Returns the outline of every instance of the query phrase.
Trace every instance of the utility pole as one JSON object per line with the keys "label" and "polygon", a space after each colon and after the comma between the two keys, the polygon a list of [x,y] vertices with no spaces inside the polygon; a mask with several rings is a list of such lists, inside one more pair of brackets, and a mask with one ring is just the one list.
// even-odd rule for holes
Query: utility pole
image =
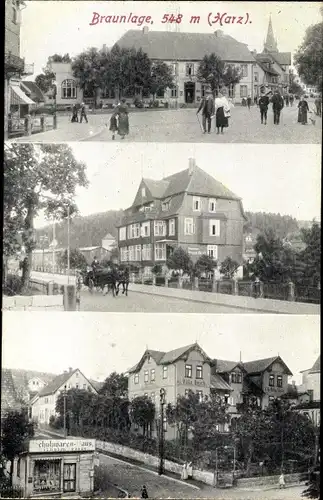
{"label": "utility pole", "polygon": [[70,205],[68,205],[67,210],[67,271],[68,277],[67,275],[68,285],[70,282]]}
{"label": "utility pole", "polygon": [[165,395],[165,391],[162,387],[160,390],[160,430],[159,451],[159,456],[160,460],[159,465],[159,475],[163,475],[164,471],[164,415]]}
{"label": "utility pole", "polygon": [[66,396],[67,398],[66,384],[64,387],[63,396],[63,400],[64,406],[63,410],[64,428],[64,437],[66,440],[67,434],[66,417]]}

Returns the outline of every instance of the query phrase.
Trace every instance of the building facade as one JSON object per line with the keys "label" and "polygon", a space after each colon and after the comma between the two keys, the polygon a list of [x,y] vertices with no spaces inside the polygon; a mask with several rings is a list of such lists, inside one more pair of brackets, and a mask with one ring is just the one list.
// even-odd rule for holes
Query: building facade
{"label": "building facade", "polygon": [[[288,390],[288,376],[293,375],[279,356],[245,363],[234,361],[211,359],[196,343],[168,352],[146,350],[138,364],[131,368],[128,373],[128,394],[130,400],[140,396],[145,396],[151,399],[155,405],[157,419],[160,412],[160,390],[165,389],[165,404],[175,404],[179,396],[186,396],[190,390],[197,393],[201,400],[212,395],[217,395],[227,405],[229,417],[231,418],[240,416],[236,405],[253,400],[262,408],[266,408],[271,401],[284,395]],[[177,436],[175,427],[168,425],[164,418],[164,427],[167,439],[173,439]],[[221,432],[228,430],[228,425],[221,424],[217,426]],[[157,423],[153,430],[157,427]]]}
{"label": "building facade", "polygon": [[168,258],[176,247],[181,247],[188,252],[193,261],[203,254],[211,256],[220,264],[227,256],[242,264],[243,244],[243,226],[245,218],[241,199],[197,166],[191,158],[188,169],[158,181],[147,179],[142,179],[132,206],[124,212],[124,216],[118,228],[118,245],[120,262],[135,265],[147,276],[155,264],[165,265]]}
{"label": "building facade", "polygon": [[67,391],[73,388],[86,390],[97,393],[97,391],[93,384],[85,377],[79,369],[72,370],[71,367],[69,370],[53,379],[53,380],[34,396],[30,403],[31,414],[31,418],[41,424],[49,424],[50,418],[52,416],[56,416],[56,402],[59,395],[65,390]]}

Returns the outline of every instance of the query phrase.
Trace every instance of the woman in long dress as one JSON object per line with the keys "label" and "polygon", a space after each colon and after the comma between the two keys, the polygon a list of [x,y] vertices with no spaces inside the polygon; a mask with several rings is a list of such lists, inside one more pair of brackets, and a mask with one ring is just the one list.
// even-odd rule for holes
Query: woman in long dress
{"label": "woman in long dress", "polygon": [[307,124],[307,113],[309,112],[309,108],[308,103],[305,99],[306,98],[302,97],[298,105],[298,122],[303,124],[303,125]]}
{"label": "woman in long dress", "polygon": [[230,116],[230,106],[229,102],[222,92],[220,92],[215,100],[215,110],[216,108],[215,116],[217,132],[218,135],[220,133],[220,129],[222,134],[224,133],[224,128],[228,127],[228,120]]}
{"label": "woman in long dress", "polygon": [[114,118],[118,117],[118,133],[121,137],[123,140],[125,136],[129,134],[129,126],[128,107],[126,103],[126,99],[122,99],[121,103],[116,107],[114,112],[112,118],[115,117]]}

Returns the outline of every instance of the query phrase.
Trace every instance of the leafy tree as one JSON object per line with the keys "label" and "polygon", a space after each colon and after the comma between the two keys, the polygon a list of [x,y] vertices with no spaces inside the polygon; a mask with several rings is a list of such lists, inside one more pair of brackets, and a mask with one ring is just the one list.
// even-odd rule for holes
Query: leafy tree
{"label": "leafy tree", "polygon": [[14,464],[14,460],[18,455],[24,451],[26,441],[30,438],[34,436],[34,423],[29,421],[26,411],[22,410],[23,411],[9,411],[3,419],[1,423],[1,447],[3,456],[10,462],[10,470],[9,474],[11,487],[12,485],[13,472]]}
{"label": "leafy tree", "polygon": [[242,73],[241,69],[234,66],[226,63],[219,57],[214,53],[209,55],[205,55],[199,65],[198,72],[198,78],[206,83],[210,85],[213,94],[217,93],[223,86],[225,87],[239,83],[242,77]]}
{"label": "leafy tree", "polygon": [[221,274],[223,274],[225,278],[230,279],[232,279],[237,271],[239,267],[239,263],[234,260],[230,257],[226,257],[226,259],[222,262],[220,270]]}
{"label": "leafy tree", "polygon": [[160,275],[162,272],[162,266],[160,264],[156,264],[152,267],[151,272],[156,275]]}
{"label": "leafy tree", "polygon": [[217,266],[217,261],[215,261],[212,257],[205,254],[206,255],[201,255],[196,262],[194,267],[194,271],[197,276],[200,276],[205,273],[209,273],[213,271]]}
{"label": "leafy tree", "polygon": [[123,374],[124,373],[118,374],[117,372],[113,372],[106,378],[102,387],[98,393],[111,397],[116,398],[114,397],[119,397],[123,398],[127,396],[128,392],[128,377]]}
{"label": "leafy tree", "polygon": [[155,406],[150,399],[146,396],[140,396],[133,399],[130,404],[130,417],[132,422],[137,426],[142,428],[143,436],[146,437],[150,426],[153,422],[155,418]]}
{"label": "leafy tree", "polygon": [[[77,249],[71,249],[70,252],[70,267],[73,269],[82,269],[86,268],[87,264],[87,262],[85,256]],[[66,268],[67,266],[67,258],[68,260],[67,250],[63,251],[65,252],[59,254],[58,257],[58,263],[60,267]]]}
{"label": "leafy tree", "polygon": [[188,253],[181,247],[177,247],[172,254],[167,260],[166,264],[169,269],[178,270],[182,272],[183,273],[191,273],[193,266],[192,260],[191,259]]}
{"label": "leafy tree", "polygon": [[296,81],[296,76],[291,68],[289,71],[289,93],[299,95],[299,96],[303,94],[304,92],[302,88]]}
{"label": "leafy tree", "polygon": [[6,233],[4,233],[4,247],[7,252],[15,252],[17,243],[16,235],[20,233],[22,243],[25,248],[26,256],[23,263],[22,272],[22,293],[27,289],[30,275],[32,259],[32,251],[35,246],[34,219],[42,209],[48,218],[65,219],[69,210],[70,217],[76,212],[77,208],[74,202],[75,193],[78,186],[88,186],[84,164],[76,160],[70,147],[64,144],[54,144],[50,145],[22,144],[15,143],[6,146],[4,157],[4,217]]}
{"label": "leafy tree", "polygon": [[304,250],[299,253],[297,257],[298,269],[301,275],[302,281],[312,284],[313,286],[317,286],[320,282],[321,276],[321,225],[314,221],[312,225],[309,229],[303,228],[301,230],[301,237],[306,246]]}
{"label": "leafy tree", "polygon": [[306,84],[316,86],[321,93],[323,89],[322,71],[321,69],[323,66],[323,47],[322,43],[323,35],[323,22],[316,24],[308,27],[303,41],[294,57],[294,62],[299,76],[303,79]]}
{"label": "leafy tree", "polygon": [[309,472],[309,473],[304,474],[306,480],[305,484],[307,488],[302,492],[302,497],[305,497],[311,499],[320,499],[320,466],[314,466]]}
{"label": "leafy tree", "polygon": [[298,223],[296,219],[291,217],[291,216],[272,213],[258,212],[245,212],[248,220],[245,225],[244,232],[249,232],[253,233],[256,232],[255,230],[259,231],[263,233],[268,230],[274,231],[277,236],[282,239],[286,237],[291,234],[298,233],[299,229]]}
{"label": "leafy tree", "polygon": [[94,99],[95,108],[99,97],[99,90],[105,86],[105,83],[103,78],[105,73],[106,79],[108,71],[107,62],[109,55],[103,50],[99,50],[93,46],[81,53],[72,60],[72,68],[74,77],[77,78],[81,89]]}
{"label": "leafy tree", "polygon": [[174,87],[174,78],[171,67],[167,64],[163,62],[159,61],[152,64],[151,72],[150,85],[150,90],[155,99],[156,94],[160,91],[164,92],[168,88]]}

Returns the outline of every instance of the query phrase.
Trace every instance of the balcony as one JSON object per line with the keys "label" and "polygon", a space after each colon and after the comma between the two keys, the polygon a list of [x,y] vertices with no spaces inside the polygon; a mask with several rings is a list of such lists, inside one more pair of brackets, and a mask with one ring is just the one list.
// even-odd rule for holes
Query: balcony
{"label": "balcony", "polygon": [[5,54],[5,72],[8,73],[18,73],[22,76],[26,76],[33,75],[34,71],[34,64],[25,64],[25,60],[22,58],[18,56],[14,55],[10,52],[6,53]]}

